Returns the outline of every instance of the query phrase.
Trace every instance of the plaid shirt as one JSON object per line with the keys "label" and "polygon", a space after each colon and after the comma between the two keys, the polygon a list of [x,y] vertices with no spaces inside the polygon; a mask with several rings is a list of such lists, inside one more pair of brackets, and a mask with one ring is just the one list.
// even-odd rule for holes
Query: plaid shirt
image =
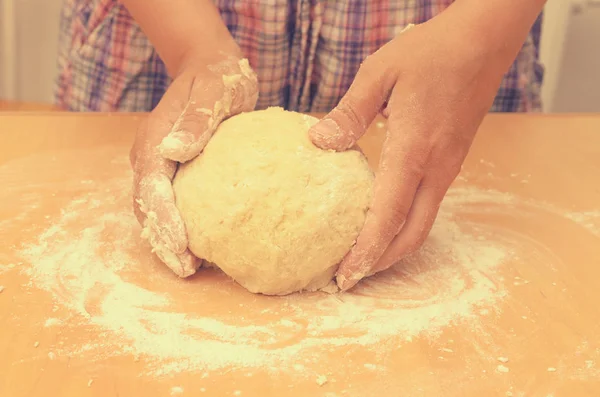
{"label": "plaid shirt", "polygon": [[[278,106],[302,112],[327,112],[335,106],[350,86],[362,61],[391,39],[409,23],[422,23],[443,11],[452,0],[244,0],[214,0],[226,25],[259,77],[259,99],[257,107]],[[75,111],[149,111],[155,107],[170,83],[165,66],[148,40],[124,7],[116,0],[65,0],[62,15],[56,91],[56,101],[64,108]],[[543,70],[538,60],[539,37],[541,24],[541,14],[502,83],[491,110],[503,112],[541,111],[540,94]]]}

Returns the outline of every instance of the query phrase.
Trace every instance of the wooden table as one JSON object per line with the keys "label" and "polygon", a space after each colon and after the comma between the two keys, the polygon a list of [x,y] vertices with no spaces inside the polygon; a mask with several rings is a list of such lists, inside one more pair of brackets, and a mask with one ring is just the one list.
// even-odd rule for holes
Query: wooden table
{"label": "wooden table", "polygon": [[9,101],[0,99],[0,112],[38,112],[59,111],[62,109],[58,106],[50,103],[38,102]]}
{"label": "wooden table", "polygon": [[[462,173],[448,194],[434,230],[422,250],[390,270],[360,284],[352,293],[334,296],[319,293],[277,298],[251,295],[215,271],[203,270],[188,280],[178,280],[150,254],[131,211],[128,150],[141,115],[114,114],[8,113],[0,114],[0,285],[5,286],[0,298],[0,396],[202,396],[590,396],[600,396],[600,150],[600,116],[491,115],[484,121]],[[379,119],[360,144],[375,166],[384,130]]]}

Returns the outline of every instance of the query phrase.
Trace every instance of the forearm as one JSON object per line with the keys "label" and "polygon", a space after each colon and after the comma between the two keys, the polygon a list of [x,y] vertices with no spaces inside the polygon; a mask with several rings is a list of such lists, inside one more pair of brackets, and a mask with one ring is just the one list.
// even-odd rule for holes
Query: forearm
{"label": "forearm", "polygon": [[450,17],[466,34],[470,43],[487,56],[493,57],[499,68],[508,69],[517,55],[527,37],[532,26],[545,5],[546,0],[457,0],[448,8],[446,17]]}
{"label": "forearm", "polygon": [[190,58],[205,58],[209,60],[218,58],[220,53],[232,54],[240,56],[239,49],[222,20],[218,11],[211,0],[179,0],[175,1],[157,0],[120,0],[143,30],[164,62],[171,76],[176,75]]}

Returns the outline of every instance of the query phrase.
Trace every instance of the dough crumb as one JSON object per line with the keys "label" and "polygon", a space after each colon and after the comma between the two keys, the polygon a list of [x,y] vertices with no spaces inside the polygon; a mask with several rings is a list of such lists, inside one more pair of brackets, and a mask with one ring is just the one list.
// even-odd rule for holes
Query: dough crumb
{"label": "dough crumb", "polygon": [[171,396],[173,396],[177,395],[182,394],[184,390],[183,388],[179,386],[174,386],[176,387],[172,387],[170,392]]}
{"label": "dough crumb", "polygon": [[56,357],[55,353],[51,352],[48,353],[48,357],[50,360],[54,360]]}
{"label": "dough crumb", "polygon": [[45,327],[49,327],[57,325],[59,325],[63,322],[60,319],[56,318],[49,318],[45,321],[44,325]]}
{"label": "dough crumb", "polygon": [[587,369],[589,369],[593,368],[594,364],[594,361],[592,360],[586,360],[585,363]]}
{"label": "dough crumb", "polygon": [[2,293],[4,291],[5,287],[0,285],[0,293]]}
{"label": "dough crumb", "polygon": [[509,372],[509,368],[505,367],[507,366],[502,365],[498,365],[497,368],[497,370],[498,372],[507,373]]}
{"label": "dough crumb", "polygon": [[365,363],[364,366],[364,368],[371,370],[375,370],[376,369],[376,365],[369,363]]}
{"label": "dough crumb", "polygon": [[556,368],[552,367],[548,367],[547,370],[549,372],[555,372],[556,370]]}
{"label": "dough crumb", "polygon": [[212,116],[212,110],[205,108],[196,108],[195,110],[196,112],[204,114],[208,116]]}
{"label": "dough crumb", "polygon": [[36,348],[39,347],[40,343],[41,342],[37,341],[34,343],[34,347]]}
{"label": "dough crumb", "polygon": [[326,376],[324,375],[319,375],[316,380],[316,383],[320,386],[322,386],[328,382],[328,380]]}
{"label": "dough crumb", "polygon": [[233,392],[234,396],[239,396],[243,393],[239,390],[237,390]]}
{"label": "dough crumb", "polygon": [[293,366],[294,370],[299,371],[301,371],[305,369],[304,365],[300,364],[294,364]]}
{"label": "dough crumb", "polygon": [[506,363],[510,360],[508,358],[504,357],[498,357],[497,360],[502,363]]}
{"label": "dough crumb", "polygon": [[91,387],[91,386],[93,383],[93,379],[90,379],[87,384],[87,387]]}

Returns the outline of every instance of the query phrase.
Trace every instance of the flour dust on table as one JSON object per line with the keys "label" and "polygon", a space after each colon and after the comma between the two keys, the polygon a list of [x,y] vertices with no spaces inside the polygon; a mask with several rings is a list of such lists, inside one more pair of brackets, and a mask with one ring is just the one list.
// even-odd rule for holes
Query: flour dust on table
{"label": "flour dust on table", "polygon": [[[449,191],[430,236],[420,250],[389,270],[365,280],[349,293],[333,294],[315,292],[276,297],[251,294],[217,270],[203,269],[189,279],[181,280],[149,253],[150,249],[140,238],[140,228],[131,211],[130,175],[126,173],[127,159],[110,151],[97,149],[86,156],[96,162],[114,157],[103,180],[82,182],[83,169],[62,181],[30,188],[43,193],[63,191],[61,212],[51,214],[44,225],[34,225],[35,236],[20,248],[21,265],[9,270],[26,272],[30,280],[27,288],[48,290],[58,307],[68,308],[71,317],[48,320],[51,326],[80,328],[103,336],[80,346],[68,341],[50,348],[57,357],[80,355],[99,361],[115,356],[130,355],[143,358],[148,377],[184,372],[209,373],[214,370],[231,369],[282,371],[315,378],[322,374],[312,372],[319,355],[336,347],[359,347],[372,353],[374,359],[354,371],[385,370],[385,356],[392,350],[411,343],[414,338],[436,339],[446,330],[462,324],[474,332],[486,347],[481,352],[497,365],[495,347],[481,324],[484,317],[495,314],[507,296],[506,281],[501,272],[516,256],[533,254],[546,255],[552,272],[551,249],[517,235],[509,226],[534,211],[550,211],[561,224],[576,222],[579,218],[560,209],[507,194],[470,187],[456,187]],[[0,177],[9,170],[0,167]],[[48,318],[56,318],[56,313],[48,313]],[[118,178],[108,176],[119,172]]]}

